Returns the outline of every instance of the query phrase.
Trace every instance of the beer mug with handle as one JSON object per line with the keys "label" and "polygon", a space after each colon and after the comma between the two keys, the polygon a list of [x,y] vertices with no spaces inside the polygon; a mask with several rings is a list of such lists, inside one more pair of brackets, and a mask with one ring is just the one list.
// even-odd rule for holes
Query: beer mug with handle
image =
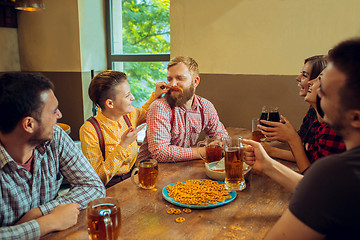
{"label": "beer mug with handle", "polygon": [[[157,182],[158,176],[158,164],[156,160],[154,159],[145,159],[147,160],[142,160],[138,163],[138,167],[134,168],[131,175],[131,179],[133,182],[135,184],[141,188],[144,189],[153,189],[155,186]],[[136,171],[138,174],[137,173],[138,182],[136,182],[135,177]]]}
{"label": "beer mug with handle", "polygon": [[115,240],[119,239],[120,232],[121,226],[121,214],[119,202],[116,198],[107,197],[105,198],[99,198],[92,201],[88,204],[86,212],[87,212],[87,226],[89,235],[91,240]]}
{"label": "beer mug with handle", "polygon": [[[200,156],[206,163],[209,163],[221,160],[223,152],[222,151],[222,143],[220,137],[217,136],[213,137],[206,136],[205,140],[198,142],[197,146],[198,150],[199,150]],[[200,149],[201,147],[205,147],[206,151],[206,155],[204,157],[201,153]]]}
{"label": "beer mug with handle", "polygon": [[246,188],[243,170],[244,152],[244,147],[242,142],[242,138],[237,136],[227,137],[223,138],[223,142],[225,155],[225,188],[229,190],[241,191]]}

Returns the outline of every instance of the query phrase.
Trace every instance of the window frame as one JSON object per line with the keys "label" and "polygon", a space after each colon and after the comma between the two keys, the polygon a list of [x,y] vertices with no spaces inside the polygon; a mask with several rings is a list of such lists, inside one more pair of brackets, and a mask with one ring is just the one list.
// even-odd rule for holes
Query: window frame
{"label": "window frame", "polygon": [[111,6],[112,4],[112,0],[105,0],[105,11],[106,37],[107,65],[107,69],[113,69],[113,63],[116,62],[169,62],[170,60],[170,53],[166,54],[112,54],[113,45],[112,38],[113,33],[112,28],[112,10]]}

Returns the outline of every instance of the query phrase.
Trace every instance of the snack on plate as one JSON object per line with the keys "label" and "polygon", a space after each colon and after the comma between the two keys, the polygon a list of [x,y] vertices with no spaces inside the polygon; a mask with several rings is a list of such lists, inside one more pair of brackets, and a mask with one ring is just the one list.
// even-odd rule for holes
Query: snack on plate
{"label": "snack on plate", "polygon": [[179,182],[171,186],[168,186],[167,189],[169,197],[173,197],[177,202],[185,204],[196,205],[205,205],[214,204],[218,202],[224,202],[228,198],[232,197],[228,194],[232,191],[226,191],[224,184],[219,184],[218,182],[206,179],[204,180],[188,180],[184,182]]}

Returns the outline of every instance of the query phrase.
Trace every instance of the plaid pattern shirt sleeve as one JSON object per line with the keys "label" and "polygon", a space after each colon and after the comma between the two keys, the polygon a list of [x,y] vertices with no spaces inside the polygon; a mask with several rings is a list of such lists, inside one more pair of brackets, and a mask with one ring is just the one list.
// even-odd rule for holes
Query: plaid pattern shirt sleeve
{"label": "plaid pattern shirt sleeve", "polygon": [[211,137],[216,136],[224,137],[228,136],[228,134],[224,126],[220,121],[216,110],[214,106],[211,102],[207,101],[203,101],[203,108],[207,110],[205,115],[204,113],[206,125],[204,130],[207,135]]}
{"label": "plaid pattern shirt sleeve", "polygon": [[[82,209],[86,208],[88,202],[94,199],[105,196],[105,189],[100,180],[91,166],[69,136],[60,127],[56,126],[53,135],[53,139],[44,145],[40,145],[34,149],[34,165],[32,174],[22,167],[16,164],[15,162],[2,146],[0,146],[0,184],[1,188],[0,195],[0,222],[1,226],[0,233],[0,239],[38,239],[40,236],[40,228],[36,220],[13,226],[20,218],[30,210],[38,207],[42,212],[44,216],[60,204],[74,202],[79,203]],[[58,196],[58,192],[61,184],[65,178],[71,186],[71,190],[66,194],[62,196]]]}
{"label": "plaid pattern shirt sleeve", "polygon": [[316,112],[314,108],[310,106],[310,107],[306,115],[305,116],[298,132],[298,134],[304,143],[304,139],[311,126],[312,123],[316,118],[317,117]]}
{"label": "plaid pattern shirt sleeve", "polygon": [[307,152],[307,154],[311,163],[312,163],[316,160],[325,156],[345,152],[346,148],[341,136],[340,136],[325,123],[322,123],[318,128],[318,130],[315,135],[313,139],[309,145]]}
{"label": "plaid pattern shirt sleeve", "polygon": [[40,235],[41,235],[40,231],[40,227],[37,221],[36,220],[32,220],[28,222],[27,222],[17,225],[6,227],[0,227],[0,239],[14,240],[17,239],[30,239],[28,240],[40,239]]}
{"label": "plaid pattern shirt sleeve", "polygon": [[53,147],[57,150],[57,156],[60,161],[60,171],[64,177],[71,185],[71,190],[66,194],[44,204],[40,206],[40,209],[44,215],[48,213],[59,204],[75,202],[80,204],[81,209],[86,208],[88,202],[94,199],[105,196],[105,189],[98,176],[81,151],[76,146],[71,138],[63,130],[61,133],[62,137],[57,141],[53,142],[57,144]]}
{"label": "plaid pattern shirt sleeve", "polygon": [[202,130],[205,130],[205,133],[211,136],[219,135],[226,137],[227,133],[223,125],[219,120],[217,113],[213,105],[207,100],[195,95],[194,105],[193,109],[186,109],[182,107],[176,107],[172,110],[164,98],[154,102],[151,106],[147,114],[147,135],[143,144],[140,149],[139,160],[145,159],[151,157],[155,158],[159,162],[175,162],[192,160],[194,157],[191,147],[195,145],[198,138]]}

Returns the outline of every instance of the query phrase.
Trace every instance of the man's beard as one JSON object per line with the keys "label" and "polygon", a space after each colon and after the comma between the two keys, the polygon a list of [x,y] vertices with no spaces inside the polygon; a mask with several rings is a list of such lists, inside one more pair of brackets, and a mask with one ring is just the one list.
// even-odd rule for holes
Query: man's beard
{"label": "man's beard", "polygon": [[183,92],[179,94],[175,97],[171,95],[172,90],[170,90],[166,93],[164,97],[166,101],[167,101],[171,108],[177,107],[181,107],[182,106],[193,97],[195,92],[194,89],[194,83],[193,81],[189,88],[185,89],[183,89]]}
{"label": "man's beard", "polygon": [[[332,129],[337,133],[340,135],[344,134],[342,132],[345,127],[344,126],[343,120],[341,117],[337,117],[332,123],[326,122],[324,118],[325,114],[322,109],[321,106],[320,101],[321,103],[321,99],[317,94],[316,105],[317,111],[321,118],[323,118],[327,125],[329,125],[331,129]],[[338,116],[342,116],[343,115],[342,111]]]}

